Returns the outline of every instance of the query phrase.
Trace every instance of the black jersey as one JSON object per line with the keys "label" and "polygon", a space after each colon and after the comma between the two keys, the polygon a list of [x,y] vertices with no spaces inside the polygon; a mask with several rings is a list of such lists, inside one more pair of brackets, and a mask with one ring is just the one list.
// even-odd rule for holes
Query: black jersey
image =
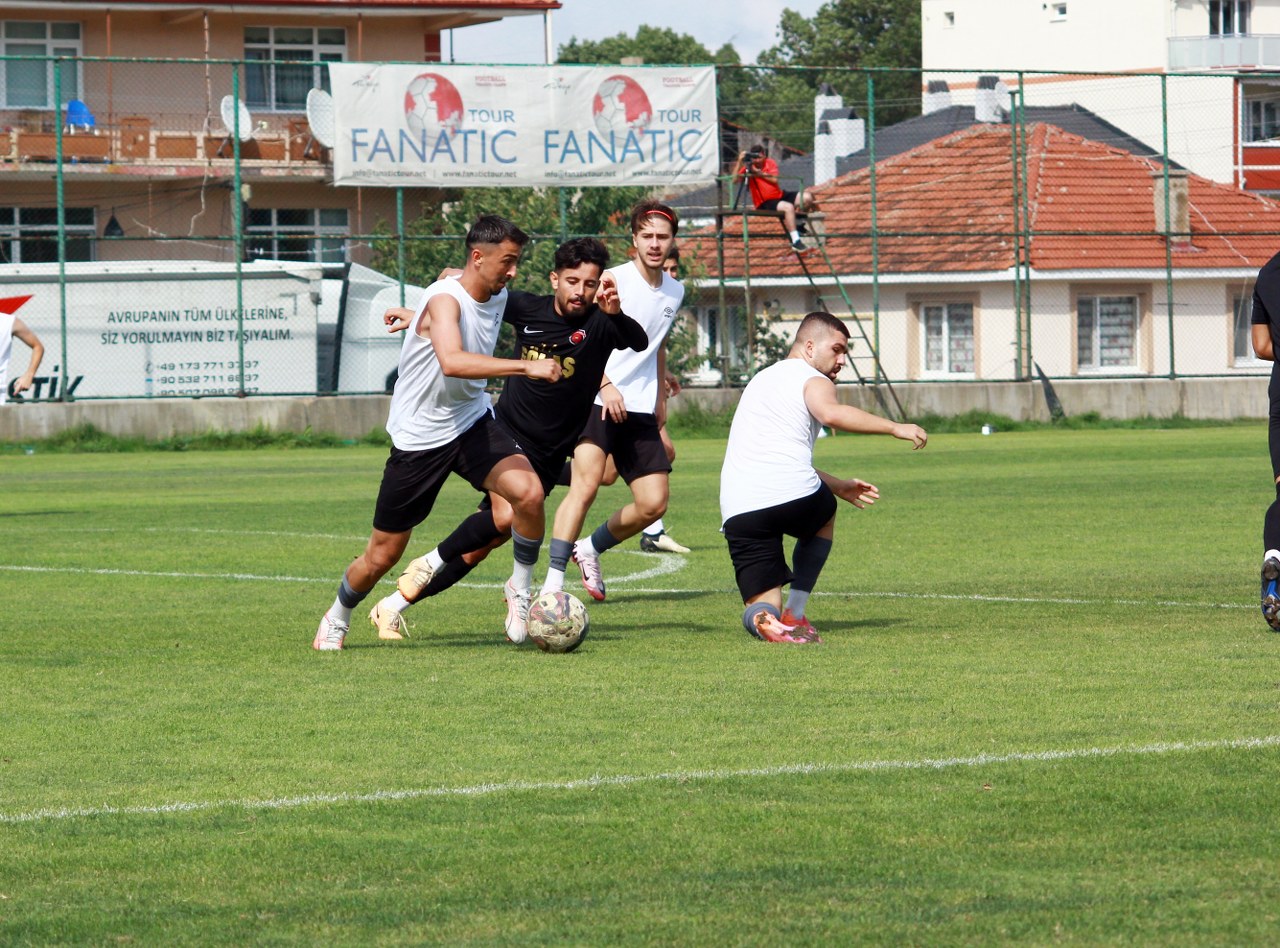
{"label": "black jersey", "polygon": [[570,454],[592,408],[610,354],[617,349],[643,350],[649,343],[643,327],[626,314],[610,315],[593,305],[582,317],[567,318],[556,313],[554,296],[510,290],[503,320],[513,325],[517,340],[517,358],[529,360],[557,359],[563,374],[555,383],[518,376],[507,377],[495,412],[526,448],[540,454]]}
{"label": "black jersey", "polygon": [[1251,324],[1268,325],[1275,350],[1280,354],[1280,295],[1280,253],[1270,259],[1261,269],[1258,274],[1253,295],[1251,320]]}

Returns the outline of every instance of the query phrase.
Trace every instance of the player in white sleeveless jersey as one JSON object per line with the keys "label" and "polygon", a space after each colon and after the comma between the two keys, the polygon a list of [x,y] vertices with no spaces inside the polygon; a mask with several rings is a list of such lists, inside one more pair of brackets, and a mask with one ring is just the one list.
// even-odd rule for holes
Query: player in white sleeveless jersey
{"label": "player in white sleeveless jersey", "polygon": [[[634,498],[573,547],[573,558],[581,567],[583,585],[594,600],[604,601],[606,592],[598,555],[638,533],[666,513],[671,465],[659,431],[665,423],[667,398],[665,341],[683,301],[684,287],[664,271],[664,263],[673,246],[678,226],[676,211],[661,202],[646,200],[633,207],[630,224],[636,255],[632,261],[611,269],[623,310],[644,327],[650,341],[644,351],[618,350],[610,357],[595,407],[574,451],[569,492],[556,511],[553,530],[555,538],[579,538],[586,517],[604,477],[607,457],[611,454],[619,474],[628,485]],[[566,563],[552,557],[542,592],[562,589]]]}
{"label": "player in white sleeveless jersey", "polygon": [[[346,569],[336,599],[322,619],[312,644],[317,651],[342,649],[353,610],[398,561],[408,545],[413,528],[426,519],[449,473],[458,473],[479,490],[494,491],[513,506],[513,572],[508,588],[528,589],[544,533],[543,491],[537,475],[515,441],[495,420],[485,382],[490,377],[519,375],[555,381],[562,374],[558,362],[493,358],[507,298],[506,285],[513,278],[527,236],[509,221],[489,214],[477,220],[466,237],[467,264],[460,278],[438,281],[425,290],[412,327],[404,339],[387,426],[393,442],[376,503],[372,533],[364,552]],[[469,550],[450,550],[442,544],[438,551],[442,563]]]}
{"label": "player in white sleeveless jersey", "polygon": [[31,297],[22,296],[0,299],[0,404],[5,404],[10,393],[9,370],[12,353],[12,341],[16,337],[30,347],[31,355],[26,371],[15,379],[12,385],[12,394],[17,395],[30,388],[44,354],[44,347],[38,337],[24,322],[15,315],[18,308]]}
{"label": "player in white sleeveless jersey", "polygon": [[[747,632],[766,641],[804,643],[821,641],[806,615],[807,602],[832,547],[837,496],[862,509],[880,497],[876,486],[856,478],[842,479],[813,467],[813,446],[822,425],[846,432],[888,434],[923,448],[928,434],[917,425],[896,423],[837,401],[834,382],[846,360],[849,332],[841,319],[824,312],[813,312],[802,320],[787,358],[757,373],[743,392],[732,423],[721,478],[720,502],[723,528],[745,609],[742,620]],[[783,549],[783,535],[797,538],[790,568]],[[791,583],[784,610],[780,587]]]}

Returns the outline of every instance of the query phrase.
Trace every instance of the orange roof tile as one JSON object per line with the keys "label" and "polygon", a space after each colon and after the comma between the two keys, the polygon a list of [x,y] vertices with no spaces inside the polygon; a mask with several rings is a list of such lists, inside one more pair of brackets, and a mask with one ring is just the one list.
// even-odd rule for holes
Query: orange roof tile
{"label": "orange roof tile", "polygon": [[[976,125],[877,163],[875,175],[878,266],[881,273],[956,273],[1009,270],[1016,264],[1015,213],[1012,131],[1008,125]],[[1025,167],[1032,231],[1030,262],[1034,270],[1164,268],[1166,259],[1165,239],[1155,234],[1154,189],[1161,186],[1160,163],[1068,133],[1055,126],[1035,123],[1025,131]],[[1194,175],[1188,176],[1192,237],[1176,244],[1172,258],[1176,269],[1260,267],[1280,248],[1280,203]],[[837,274],[871,273],[871,169],[861,169],[814,189],[815,198],[826,216],[827,251]],[[769,217],[748,217],[750,258],[746,261],[738,217],[726,220],[725,275],[738,278],[747,262],[753,279],[802,275],[779,222]],[[712,228],[691,234],[690,249],[716,270]],[[815,271],[826,269],[819,256]]]}

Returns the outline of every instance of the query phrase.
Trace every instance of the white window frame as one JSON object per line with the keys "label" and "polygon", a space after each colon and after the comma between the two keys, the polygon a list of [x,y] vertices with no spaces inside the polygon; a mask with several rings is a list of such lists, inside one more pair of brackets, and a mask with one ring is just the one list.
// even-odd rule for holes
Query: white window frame
{"label": "white window frame", "polygon": [[[256,258],[261,259],[330,264],[345,263],[350,256],[346,240],[349,233],[349,211],[344,208],[256,208],[253,213],[270,213],[271,223],[264,225],[245,224],[245,242],[271,241],[271,253],[257,253]],[[297,257],[281,251],[278,245],[280,241],[307,240],[307,257]],[[281,224],[280,219],[281,213],[292,215],[309,215],[310,222],[298,224]],[[341,253],[338,257],[327,253],[323,242],[341,240]],[[321,223],[325,214],[335,215],[341,213],[344,218],[343,223]]]}
{"label": "white window frame", "polygon": [[1251,12],[1251,0],[1209,0],[1207,8],[1209,20],[1209,36],[1249,36]]}
{"label": "white window frame", "polygon": [[[1142,373],[1140,347],[1142,332],[1142,298],[1132,293],[1081,293],[1076,297],[1073,324],[1076,353],[1076,370],[1079,375],[1137,374]],[[1102,338],[1099,310],[1103,300],[1128,300],[1132,303],[1133,331],[1131,344],[1132,362],[1121,365],[1100,365],[1100,358]],[[1084,364],[1079,347],[1081,305],[1086,301],[1092,301],[1092,315],[1093,324],[1091,332],[1092,363]]]}
{"label": "white window frame", "polygon": [[[288,59],[293,58],[299,63],[341,62],[347,60],[347,32],[343,27],[271,26],[245,26],[244,50],[246,61],[246,73],[242,97],[250,110],[272,113],[279,112],[291,113],[304,111],[304,104],[289,104],[281,105],[276,71],[290,66]],[[250,98],[248,72],[260,63],[264,64],[264,99]],[[312,65],[311,88],[330,89],[328,69],[322,65]],[[278,38],[280,31],[310,30],[312,40],[308,43],[287,42]],[[344,36],[341,46],[318,41],[321,30],[340,30]],[[247,34],[251,31],[266,30],[268,37],[266,41],[250,40]],[[251,52],[264,54],[251,60]],[[300,51],[305,55],[297,57]]]}
{"label": "white window frame", "polygon": [[[48,57],[45,66],[45,93],[42,102],[15,102],[10,100],[9,68],[33,65],[6,59],[0,66],[0,107],[7,110],[30,109],[60,111],[67,101],[80,98],[83,85],[82,64],[80,60],[83,55],[83,30],[81,24],[76,21],[0,20],[0,55],[20,57]],[[55,103],[54,59],[62,57],[73,58],[70,70],[67,63],[61,64],[60,69],[62,103]],[[38,25],[42,29],[43,37],[22,37],[9,34]],[[74,28],[78,35],[73,39],[51,37],[56,26],[61,32]],[[40,47],[40,49],[27,49],[22,47]]]}
{"label": "white window frame", "polygon": [[[1230,297],[1232,332],[1231,364],[1233,368],[1248,369],[1269,368],[1272,363],[1266,360],[1259,359],[1253,351],[1251,318],[1252,312],[1252,288],[1244,294],[1232,292]],[[1240,345],[1241,341],[1240,337],[1242,329],[1244,346]],[[1245,351],[1243,356],[1238,353],[1241,348]]]}
{"label": "white window frame", "polygon": [[1067,20],[1068,16],[1068,4],[1062,0],[1050,0],[1049,6],[1050,16],[1050,22],[1062,22]]}
{"label": "white window frame", "polygon": [[[973,379],[977,377],[978,341],[976,307],[971,301],[959,300],[941,301],[920,302],[919,307],[920,356],[920,372],[922,378]],[[953,371],[951,367],[952,307],[965,308],[970,322],[972,346],[971,368],[965,371]],[[929,369],[929,337],[928,330],[929,310],[942,310],[942,331],[943,369]],[[956,316],[964,315],[957,311]]]}
{"label": "white window frame", "polygon": [[1243,103],[1242,139],[1246,142],[1266,142],[1280,137],[1280,92],[1264,96],[1250,95],[1245,96]]}
{"label": "white window frame", "polygon": [[[26,208],[16,205],[0,206],[0,262],[16,263],[40,261],[23,260],[23,237],[57,241],[57,223],[23,223],[22,218],[24,212],[35,211],[49,211],[48,207]],[[93,208],[66,208],[68,216],[73,212],[88,213],[90,220],[87,224],[65,223],[65,232],[68,240],[86,240],[88,251],[84,257],[68,256],[71,261],[92,261],[96,256],[96,237],[98,232],[96,214]]]}

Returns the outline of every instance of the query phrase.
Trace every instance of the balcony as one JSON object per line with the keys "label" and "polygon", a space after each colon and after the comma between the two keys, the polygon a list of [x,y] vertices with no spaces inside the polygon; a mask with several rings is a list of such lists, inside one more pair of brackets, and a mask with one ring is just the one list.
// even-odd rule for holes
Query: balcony
{"label": "balcony", "polygon": [[[64,129],[62,136],[63,173],[81,175],[108,173],[160,177],[202,176],[209,172],[229,176],[234,162],[234,145],[224,130],[202,130],[195,116],[165,115],[126,115],[88,129]],[[241,175],[247,178],[299,177],[323,179],[331,173],[331,152],[312,139],[306,118],[277,116],[255,128],[253,137],[240,143]],[[58,134],[53,111],[0,111],[0,174],[6,176],[36,174],[47,176],[58,159]]]}
{"label": "balcony", "polygon": [[1174,37],[1168,38],[1168,67],[1170,71],[1205,71],[1219,69],[1280,69],[1280,35],[1231,35],[1226,36]]}

